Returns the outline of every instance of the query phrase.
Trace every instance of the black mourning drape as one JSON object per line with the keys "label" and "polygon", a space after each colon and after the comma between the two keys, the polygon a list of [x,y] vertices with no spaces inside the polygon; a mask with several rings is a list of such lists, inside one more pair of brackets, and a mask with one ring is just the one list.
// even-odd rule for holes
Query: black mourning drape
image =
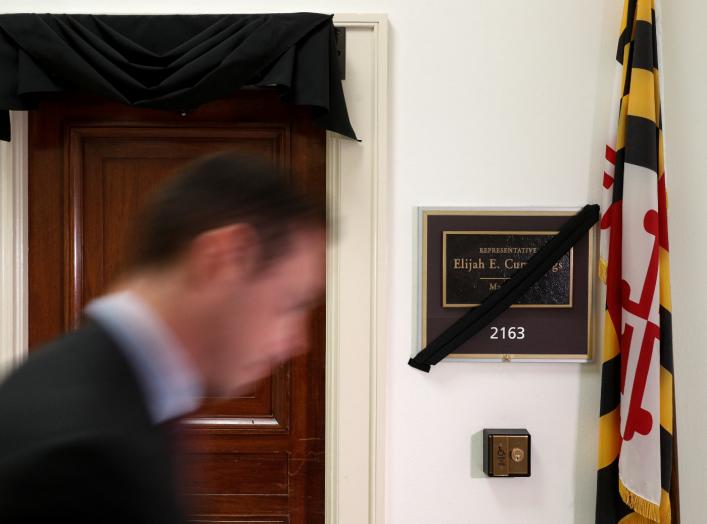
{"label": "black mourning drape", "polygon": [[10,140],[9,110],[32,109],[45,93],[67,91],[89,92],[133,106],[182,111],[193,109],[204,103],[228,96],[242,86],[278,86],[287,102],[312,107],[314,121],[323,127],[352,138],[356,137],[349,121],[338,70],[335,34],[331,15],[311,13],[292,14],[127,16],[27,14],[0,15],[0,139]]}

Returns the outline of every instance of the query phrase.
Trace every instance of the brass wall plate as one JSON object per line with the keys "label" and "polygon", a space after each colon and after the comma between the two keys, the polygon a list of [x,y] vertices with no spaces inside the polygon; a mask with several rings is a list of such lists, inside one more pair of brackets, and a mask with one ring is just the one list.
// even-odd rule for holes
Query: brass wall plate
{"label": "brass wall plate", "polygon": [[531,437],[527,429],[483,429],[484,448],[483,453],[483,466],[485,474],[491,477],[529,477],[531,472]]}

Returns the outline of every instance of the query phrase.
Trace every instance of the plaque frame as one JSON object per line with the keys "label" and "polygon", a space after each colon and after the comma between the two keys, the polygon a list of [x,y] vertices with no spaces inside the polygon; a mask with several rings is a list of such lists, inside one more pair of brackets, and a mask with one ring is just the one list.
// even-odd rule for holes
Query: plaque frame
{"label": "plaque frame", "polygon": [[[428,217],[432,216],[529,217],[568,217],[577,213],[581,208],[576,207],[530,208],[421,206],[417,208],[418,228],[417,263],[417,330],[416,345],[413,349],[413,356],[427,345],[428,269],[427,265],[428,245]],[[481,362],[552,362],[585,363],[593,361],[595,340],[594,323],[596,249],[598,229],[596,225],[587,233],[586,284],[586,348],[582,344],[581,352],[539,351],[531,353],[499,352],[467,353],[453,353],[446,357],[452,361]],[[542,233],[556,232],[556,227],[521,230],[513,229],[501,230],[505,233]],[[470,227],[465,230],[477,232],[488,232],[490,228]],[[531,306],[527,309],[554,310],[560,309],[555,306],[545,307]],[[574,280],[575,248],[570,251],[573,267],[572,276]],[[574,282],[571,288],[573,304],[578,299],[575,295]],[[516,305],[510,309],[523,308],[525,305]],[[450,308],[460,312],[462,308]],[[441,274],[439,278],[441,284],[442,280]],[[583,295],[579,300],[584,301]],[[459,233],[465,229],[458,229]],[[480,332],[476,337],[482,336]]]}

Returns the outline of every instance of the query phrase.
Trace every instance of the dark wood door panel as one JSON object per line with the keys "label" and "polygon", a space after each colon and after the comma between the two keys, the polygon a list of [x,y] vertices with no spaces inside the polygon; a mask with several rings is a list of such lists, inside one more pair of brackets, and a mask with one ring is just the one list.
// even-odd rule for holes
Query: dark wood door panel
{"label": "dark wood door panel", "polygon": [[[30,113],[29,213],[30,345],[35,346],[78,324],[83,305],[103,292],[123,270],[138,210],[155,187],[197,157],[225,150],[247,152],[288,172],[292,182],[321,200],[325,194],[325,132],[312,126],[308,111],[281,103],[276,92],[244,90],[230,99],[210,104],[187,114],[132,108],[91,98],[61,95],[42,103],[39,109]],[[236,398],[207,398],[202,409],[185,422],[184,450],[180,461],[184,466],[183,494],[196,522],[214,522],[316,524],[324,520],[324,308],[313,315],[313,350],[278,368],[272,376]]]}
{"label": "dark wood door panel", "polygon": [[209,397],[198,413],[198,417],[190,419],[189,423],[223,434],[227,432],[233,434],[245,433],[249,434],[280,433],[289,431],[290,411],[290,364],[286,363],[278,368],[271,376],[254,385],[252,393],[237,397]]}
{"label": "dark wood door panel", "polygon": [[[310,117],[304,109],[282,104],[276,92],[241,91],[231,99],[208,104],[184,116],[180,113],[134,108],[89,97],[65,95],[50,97],[40,105],[40,110],[29,112],[29,195],[54,196],[40,201],[29,198],[29,227],[34,233],[29,240],[30,261],[29,278],[33,284],[29,295],[30,323],[29,344],[32,348],[74,326],[84,299],[71,284],[71,272],[81,270],[76,259],[80,245],[71,243],[81,232],[78,228],[83,199],[78,192],[83,189],[82,178],[76,170],[85,167],[91,174],[104,172],[101,162],[106,161],[109,178],[120,181],[122,177],[109,175],[121,170],[131,179],[147,185],[146,191],[156,182],[155,170],[170,174],[196,157],[234,147],[272,161],[289,171],[294,183],[320,198],[324,198],[325,144],[323,131],[312,126]],[[117,257],[108,261],[107,275],[112,276],[119,271],[122,247],[119,241],[116,245]],[[125,196],[142,201],[145,191],[138,187]],[[140,202],[127,200],[123,209],[131,209]],[[61,278],[46,270],[48,266],[62,271]],[[96,294],[99,282],[88,292]],[[129,177],[131,172],[142,173],[139,177]],[[143,163],[142,169],[130,163]]]}
{"label": "dark wood door panel", "polygon": [[[242,124],[205,130],[198,127],[182,127],[178,129],[157,123],[152,124],[96,127],[78,127],[73,124],[67,125],[68,143],[68,164],[64,207],[69,211],[69,249],[74,257],[68,276],[71,303],[66,304],[68,328],[78,325],[81,307],[104,290],[117,277],[125,263],[135,219],[145,200],[159,183],[180,170],[196,158],[222,151],[236,151],[248,153],[287,172],[290,171],[289,124],[283,123],[266,126],[259,124]],[[83,253],[90,253],[92,257],[83,257]]]}
{"label": "dark wood door panel", "polygon": [[241,495],[288,495],[288,470],[289,458],[286,452],[279,452],[263,454],[236,452],[238,453],[207,453],[190,455],[185,473],[185,490],[189,493],[195,495],[212,495],[227,496],[234,493]]}

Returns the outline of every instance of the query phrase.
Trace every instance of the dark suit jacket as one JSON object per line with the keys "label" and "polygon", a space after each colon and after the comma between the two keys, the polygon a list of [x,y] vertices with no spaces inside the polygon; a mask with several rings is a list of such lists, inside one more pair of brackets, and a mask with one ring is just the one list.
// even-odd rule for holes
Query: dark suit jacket
{"label": "dark suit jacket", "polygon": [[154,524],[183,522],[175,491],[168,439],[163,429],[154,426],[150,419],[139,383],[129,363],[105,331],[96,324],[89,324],[33,353],[23,365],[0,385],[0,523],[43,522]]}

